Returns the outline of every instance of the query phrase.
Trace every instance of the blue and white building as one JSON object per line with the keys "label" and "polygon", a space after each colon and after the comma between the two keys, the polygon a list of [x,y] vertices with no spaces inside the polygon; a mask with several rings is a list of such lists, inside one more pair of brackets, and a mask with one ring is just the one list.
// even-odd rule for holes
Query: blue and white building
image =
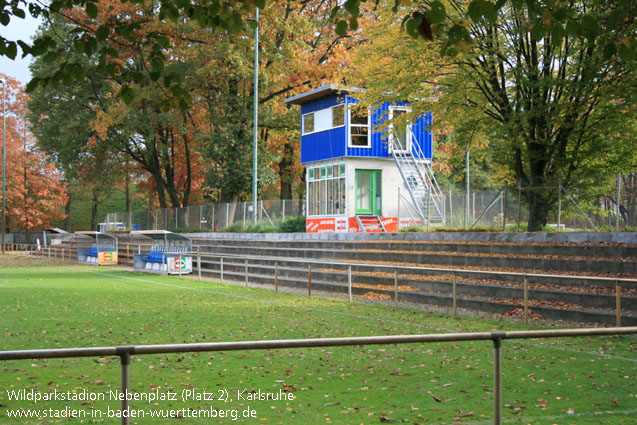
{"label": "blue and white building", "polygon": [[399,226],[415,221],[420,223],[445,221],[440,206],[442,196],[431,167],[433,155],[432,133],[428,128],[432,121],[431,113],[422,114],[410,124],[390,124],[401,122],[401,116],[411,112],[409,104],[404,102],[398,104],[380,103],[377,108],[362,111],[353,107],[358,101],[351,95],[359,90],[335,85],[327,85],[286,99],[286,103],[301,106],[301,161],[306,168],[307,196],[307,232],[350,232],[397,231]]}

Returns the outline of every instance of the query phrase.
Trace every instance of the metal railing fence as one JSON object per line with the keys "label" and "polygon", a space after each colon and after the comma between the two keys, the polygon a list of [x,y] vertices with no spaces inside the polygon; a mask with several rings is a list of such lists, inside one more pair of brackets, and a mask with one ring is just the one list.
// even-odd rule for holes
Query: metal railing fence
{"label": "metal railing fence", "polygon": [[[602,328],[520,331],[510,331],[434,334],[377,336],[334,338],[245,341],[233,342],[204,343],[98,347],[8,351],[0,351],[0,360],[17,360],[107,356],[116,356],[120,357],[121,375],[121,393],[128,394],[130,386],[130,372],[131,356],[138,355],[202,352],[284,349],[297,348],[374,345],[475,341],[493,341],[493,424],[498,425],[502,424],[502,341],[512,339],[548,338],[620,335],[637,334],[637,327],[625,327],[623,328]],[[123,412],[129,412],[130,407],[128,397],[121,397],[121,425],[130,425],[130,415]]]}
{"label": "metal railing fence", "polygon": [[[373,264],[374,269],[378,271],[384,269],[393,272],[394,293],[393,302],[397,307],[399,292],[399,282],[398,271],[414,271],[452,274],[452,312],[455,317],[457,313],[457,294],[456,287],[458,275],[483,275],[517,277],[522,278],[523,284],[523,316],[525,324],[528,324],[529,312],[529,279],[557,279],[614,283],[615,301],[616,326],[621,327],[621,311],[622,284],[637,284],[637,279],[579,275],[563,275],[501,271],[463,269],[457,268],[444,268],[413,266]],[[304,259],[281,257],[274,257],[202,253],[198,251],[187,254],[196,257],[198,277],[201,281],[202,266],[202,258],[220,258],[220,267],[219,271],[221,283],[224,283],[224,259],[233,259],[245,261],[245,282],[248,283],[248,275],[247,260],[274,262],[275,272],[275,289],[278,289],[278,262],[299,263],[308,266],[308,295],[311,296],[312,286],[312,265],[346,266],[348,279],[347,288],[349,301],[353,303],[352,283],[352,267],[370,267],[370,264],[344,261],[331,261],[312,259]]]}
{"label": "metal railing fence", "polygon": [[[391,276],[393,287],[393,302],[396,307],[399,302],[400,287],[398,271],[407,271],[429,272],[433,274],[443,274],[451,275],[452,286],[450,295],[452,300],[452,314],[456,317],[458,308],[457,279],[464,275],[486,275],[504,277],[516,277],[522,279],[522,288],[523,294],[522,303],[524,324],[528,324],[531,304],[529,297],[532,291],[531,279],[544,279],[598,282],[605,282],[609,288],[614,288],[615,302],[615,323],[616,327],[621,327],[622,299],[622,288],[628,285],[637,285],[637,278],[604,277],[600,276],[534,273],[503,271],[399,265],[375,264],[334,260],[335,261],[306,258],[283,257],[205,253],[198,250],[186,253],[180,252],[165,252],[164,255],[191,255],[196,262],[196,272],[200,281],[202,277],[202,259],[219,259],[219,270],[207,269],[207,273],[219,274],[220,282],[224,283],[224,260],[236,260],[244,263],[243,276],[247,287],[249,275],[248,261],[273,263],[274,269],[274,287],[278,291],[279,284],[279,263],[295,263],[302,264],[307,267],[308,295],[312,295],[312,266],[338,266],[345,267],[347,272],[347,292],[349,301],[353,302],[352,268],[357,267],[366,268],[373,267],[375,271],[387,270]],[[47,258],[67,258],[62,248],[53,249],[46,248],[39,251],[31,251],[38,255]],[[129,243],[122,243],[119,248],[128,255],[135,252],[142,254],[141,245],[137,244],[137,250]],[[76,258],[72,249],[68,249],[70,261]],[[147,251],[150,252],[150,244]]]}

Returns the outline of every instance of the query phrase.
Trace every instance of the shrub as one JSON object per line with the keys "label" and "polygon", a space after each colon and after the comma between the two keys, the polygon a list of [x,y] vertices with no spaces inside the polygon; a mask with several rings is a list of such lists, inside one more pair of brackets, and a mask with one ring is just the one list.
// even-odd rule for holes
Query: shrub
{"label": "shrub", "polygon": [[291,217],[279,223],[277,227],[278,231],[282,233],[306,233],[306,218],[302,216],[298,217]]}

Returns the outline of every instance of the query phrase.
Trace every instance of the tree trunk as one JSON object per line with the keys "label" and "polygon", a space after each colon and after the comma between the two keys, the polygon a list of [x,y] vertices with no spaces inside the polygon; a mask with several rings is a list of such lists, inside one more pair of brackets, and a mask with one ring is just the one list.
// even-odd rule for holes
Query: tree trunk
{"label": "tree trunk", "polygon": [[291,143],[285,143],[283,147],[283,152],[281,160],[279,163],[279,174],[281,190],[280,195],[280,200],[293,199],[292,188],[293,175],[294,173],[293,168],[295,164],[293,160],[294,156],[294,145]]}
{"label": "tree trunk", "polygon": [[526,196],[529,206],[529,213],[528,232],[537,232],[542,231],[543,227],[547,225],[550,211],[554,202],[551,201],[552,196],[543,190],[528,190]]}

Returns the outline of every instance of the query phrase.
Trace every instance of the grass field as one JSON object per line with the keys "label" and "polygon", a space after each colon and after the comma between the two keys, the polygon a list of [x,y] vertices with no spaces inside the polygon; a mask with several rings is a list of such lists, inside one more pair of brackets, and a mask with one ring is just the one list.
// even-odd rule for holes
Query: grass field
{"label": "grass field", "polygon": [[[183,424],[238,423],[263,424],[375,424],[387,422],[418,424],[492,424],[492,342],[463,342],[377,346],[299,349],[171,355],[134,356],[131,365],[131,387],[136,394],[177,395],[178,399],[152,402],[132,401],[131,406],[147,415],[142,419],[131,419],[132,424],[174,424],[177,418],[149,418],[152,409],[192,409],[188,415],[201,410],[221,415],[254,411],[253,418],[183,418]],[[0,257],[0,350],[253,340],[527,329],[524,324],[472,318],[455,318],[413,310],[327,299],[171,277],[136,274],[106,268],[48,265],[16,257]],[[637,422],[637,337],[601,337],[572,339],[505,341],[503,347],[505,423],[544,424],[625,424]],[[40,424],[51,423],[119,423],[119,419],[107,418],[108,409],[118,409],[119,401],[110,400],[108,394],[119,389],[119,358],[103,357],[0,362],[0,423]],[[12,391],[33,389],[40,394],[103,394],[104,400],[29,401],[9,400]],[[253,391],[278,393],[279,389],[290,390],[294,400],[240,400]],[[180,400],[184,390],[218,395],[227,393],[231,401]],[[40,419],[8,418],[13,409],[40,410]],[[41,416],[54,414],[67,407],[76,410],[76,418],[50,419]]]}

